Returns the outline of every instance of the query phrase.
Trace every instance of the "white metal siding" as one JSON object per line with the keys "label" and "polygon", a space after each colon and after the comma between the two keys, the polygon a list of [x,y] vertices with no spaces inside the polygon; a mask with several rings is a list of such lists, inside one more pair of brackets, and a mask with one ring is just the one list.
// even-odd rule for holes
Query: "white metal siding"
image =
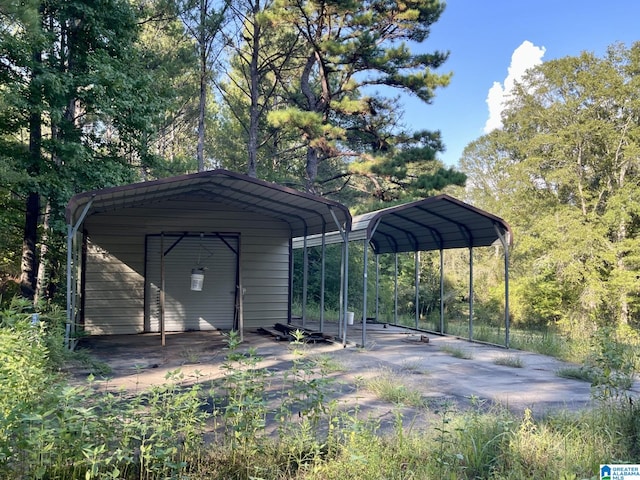
{"label": "white metal siding", "polygon": [[[244,318],[246,327],[251,328],[286,321],[288,313],[289,239],[290,232],[286,223],[207,200],[173,200],[152,204],[145,207],[123,209],[114,212],[92,215],[84,223],[89,236],[89,247],[87,253],[85,295],[85,330],[90,334],[136,333],[144,331],[145,317],[145,239],[147,235],[157,235],[161,232],[189,232],[195,234],[202,232],[240,233],[242,282],[246,292],[244,298]],[[211,277],[211,270],[205,277],[205,286]]]}
{"label": "white metal siding", "polygon": [[135,248],[125,243],[131,241],[129,236],[103,238],[101,245],[97,245],[89,238],[87,244],[87,259],[85,271],[84,305],[85,331],[91,334],[124,334],[141,333],[144,329],[144,248]]}
{"label": "white metal siding", "polygon": [[[199,237],[164,236],[163,241],[165,278],[165,331],[211,330],[220,329],[228,330],[233,328],[236,302],[236,281],[238,238],[227,236],[221,238],[209,236]],[[160,332],[161,237],[151,235],[147,240],[147,303],[149,324],[148,332]],[[204,282],[202,291],[190,291],[191,269],[197,265],[206,268]]]}

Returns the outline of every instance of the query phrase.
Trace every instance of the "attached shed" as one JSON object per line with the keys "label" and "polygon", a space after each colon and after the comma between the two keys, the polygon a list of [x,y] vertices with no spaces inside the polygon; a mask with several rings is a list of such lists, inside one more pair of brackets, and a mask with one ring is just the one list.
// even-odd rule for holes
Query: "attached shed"
{"label": "attached shed", "polygon": [[291,264],[292,238],[324,233],[328,230],[348,231],[351,226],[351,217],[347,208],[336,202],[225,170],[214,170],[205,172],[87,192],[74,196],[67,205],[66,216],[68,227],[67,344],[78,326],[91,335],[161,332],[164,345],[164,332],[214,329],[231,330],[291,321]]}

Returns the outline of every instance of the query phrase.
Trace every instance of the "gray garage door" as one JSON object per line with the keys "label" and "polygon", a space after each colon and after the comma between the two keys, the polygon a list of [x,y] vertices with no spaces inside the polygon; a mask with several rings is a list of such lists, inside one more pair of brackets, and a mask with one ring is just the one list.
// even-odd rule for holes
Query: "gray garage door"
{"label": "gray garage door", "polygon": [[[228,330],[234,327],[238,262],[237,252],[239,243],[237,235],[164,235],[163,239],[165,279],[165,331],[213,330],[217,329]],[[159,235],[149,235],[146,244],[146,281],[145,330],[149,332],[160,332],[161,240]],[[192,291],[190,279],[192,269],[198,266],[206,268],[202,291]]]}

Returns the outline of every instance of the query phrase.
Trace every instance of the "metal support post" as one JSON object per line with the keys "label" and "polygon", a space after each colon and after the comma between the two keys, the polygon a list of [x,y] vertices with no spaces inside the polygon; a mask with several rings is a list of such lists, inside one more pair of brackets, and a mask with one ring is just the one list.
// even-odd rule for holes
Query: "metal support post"
{"label": "metal support post", "polygon": [[416,251],[414,253],[414,257],[415,265],[414,263],[415,273],[415,328],[417,329],[419,325],[419,299],[420,287],[419,289],[420,281],[420,252]]}
{"label": "metal support post", "polygon": [[366,335],[367,313],[368,275],[368,241],[365,239],[363,242],[364,253],[363,254],[363,302],[362,325],[362,347],[365,347],[366,343]]}
{"label": "metal support post", "polygon": [[439,330],[441,334],[444,334],[444,274],[444,250],[440,248],[440,330]]}
{"label": "metal support post", "polygon": [[474,297],[474,286],[473,277],[474,279],[473,270],[473,247],[470,247],[469,250],[469,340],[473,340],[473,319]]}

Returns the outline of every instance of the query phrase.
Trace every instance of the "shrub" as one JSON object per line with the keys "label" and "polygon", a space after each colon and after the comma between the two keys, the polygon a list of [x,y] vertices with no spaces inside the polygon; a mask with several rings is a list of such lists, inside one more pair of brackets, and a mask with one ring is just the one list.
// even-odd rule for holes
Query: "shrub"
{"label": "shrub", "polygon": [[66,384],[63,377],[55,371],[58,364],[52,361],[49,343],[62,342],[61,335],[53,330],[59,326],[60,316],[55,312],[33,323],[31,315],[17,303],[11,308],[3,310],[0,316],[0,478],[171,478],[187,470],[186,452],[192,455],[199,450],[206,413],[201,409],[200,385],[184,390],[178,388],[176,381],[181,380],[180,372],[174,372],[166,384],[131,398],[123,394],[99,393],[91,387],[72,387]]}
{"label": "shrub", "polygon": [[585,364],[594,372],[592,383],[594,397],[599,400],[606,401],[626,398],[627,394],[633,383],[637,366],[637,359],[633,347],[623,342],[617,337],[615,329],[611,327],[606,326],[598,328],[593,337],[592,353]]}
{"label": "shrub", "polygon": [[25,419],[33,418],[37,411],[45,411],[55,404],[60,388],[59,377],[51,372],[48,362],[48,350],[44,337],[44,325],[32,325],[29,318],[3,311],[0,332],[0,400],[0,462],[8,462],[24,448],[20,440],[25,426]]}

